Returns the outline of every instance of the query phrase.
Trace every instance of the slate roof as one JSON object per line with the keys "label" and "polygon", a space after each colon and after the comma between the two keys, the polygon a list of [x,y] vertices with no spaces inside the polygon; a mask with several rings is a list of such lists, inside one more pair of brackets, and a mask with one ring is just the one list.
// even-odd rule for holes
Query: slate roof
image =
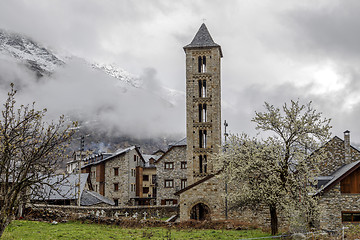
{"label": "slate roof", "polygon": [[187,138],[186,137],[177,142],[170,144],[169,143],[169,148],[173,147],[174,146],[186,146],[187,144]]}
{"label": "slate roof", "polygon": [[[71,174],[65,177],[62,175],[57,175],[50,177],[44,181],[44,183],[37,186],[35,193],[33,190],[32,200],[72,200],[77,198],[78,188],[77,183],[78,185],[78,174]],[[84,189],[89,173],[82,173],[80,179],[80,193],[82,193]]]}
{"label": "slate roof", "polygon": [[343,166],[328,177],[330,178],[331,176],[331,179],[318,190],[315,194],[316,195],[320,194],[327,191],[347,176],[360,167],[360,160],[359,160]]}
{"label": "slate roof", "polygon": [[96,192],[92,191],[84,190],[81,196],[80,202],[81,206],[90,206],[102,203],[105,203],[113,206],[115,205],[114,201],[103,196]]}
{"label": "slate roof", "polygon": [[[124,149],[119,149],[114,153],[110,155],[111,154],[105,154],[103,159],[95,162],[89,163],[83,166],[82,168],[89,167],[87,166],[95,165],[100,163],[111,159],[119,155],[124,154],[134,149],[136,149],[136,146],[132,146]],[[141,157],[141,154],[140,155]]]}
{"label": "slate roof", "polygon": [[186,137],[177,142],[170,144],[169,145],[168,150],[162,155],[157,159],[156,163],[157,163],[164,157],[175,147],[182,147],[187,146],[187,141]]}
{"label": "slate roof", "polygon": [[184,49],[197,48],[217,47],[219,47],[220,49],[221,58],[222,57],[223,57],[220,45],[216,44],[213,40],[205,24],[203,23],[199,29],[191,43],[185,46]]}
{"label": "slate roof", "polygon": [[154,162],[158,160],[161,156],[157,155],[150,155],[145,154],[141,155],[143,156],[145,163],[145,168],[157,167],[156,166],[155,164],[150,164],[150,159],[153,158],[154,160]]}

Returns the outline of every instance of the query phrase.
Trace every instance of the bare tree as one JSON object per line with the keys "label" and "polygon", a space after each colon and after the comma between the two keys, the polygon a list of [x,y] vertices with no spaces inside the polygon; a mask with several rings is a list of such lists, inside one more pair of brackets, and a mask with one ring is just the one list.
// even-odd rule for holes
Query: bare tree
{"label": "bare tree", "polygon": [[76,123],[65,124],[65,119],[62,115],[57,122],[46,123],[43,119],[47,110],[35,111],[34,104],[26,106],[22,105],[17,108],[15,99],[16,91],[11,83],[11,89],[8,94],[8,98],[3,106],[2,113],[0,119],[0,182],[1,186],[0,213],[0,237],[6,227],[16,216],[20,207],[29,199],[29,195],[34,194],[41,184],[47,184],[46,179],[53,175],[57,169],[61,160],[65,157],[65,149],[73,134],[72,128]]}
{"label": "bare tree", "polygon": [[285,104],[281,109],[265,103],[266,112],[257,112],[252,121],[257,124],[257,129],[272,133],[270,137],[263,139],[251,138],[245,134],[231,136],[227,145],[227,151],[221,156],[226,168],[223,174],[227,174],[230,185],[237,191],[230,191],[229,195],[230,205],[234,207],[265,206],[269,209],[271,220],[271,231],[273,235],[278,234],[278,212],[290,222],[297,221],[298,226],[306,227],[307,222],[316,215],[316,200],[311,195],[314,191],[313,187],[316,183],[315,178],[318,172],[317,163],[325,157],[325,153],[318,151],[316,155],[310,155],[322,144],[330,138],[330,120],[322,118],[321,113],[316,112],[311,106],[311,102],[305,105],[300,105],[298,101],[291,101],[290,107]]}

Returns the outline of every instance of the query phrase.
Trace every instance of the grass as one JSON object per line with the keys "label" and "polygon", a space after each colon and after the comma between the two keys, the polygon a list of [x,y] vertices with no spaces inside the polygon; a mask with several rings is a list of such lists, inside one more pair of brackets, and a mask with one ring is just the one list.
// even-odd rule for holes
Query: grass
{"label": "grass", "polygon": [[188,230],[182,230],[163,228],[122,228],[118,226],[114,226],[99,224],[83,224],[79,222],[75,222],[59,223],[53,226],[51,223],[43,222],[20,220],[12,222],[6,229],[1,239],[12,240],[46,240],[63,239],[92,240],[115,239],[200,239],[204,240],[209,239],[236,239],[268,236],[270,235],[259,230]]}

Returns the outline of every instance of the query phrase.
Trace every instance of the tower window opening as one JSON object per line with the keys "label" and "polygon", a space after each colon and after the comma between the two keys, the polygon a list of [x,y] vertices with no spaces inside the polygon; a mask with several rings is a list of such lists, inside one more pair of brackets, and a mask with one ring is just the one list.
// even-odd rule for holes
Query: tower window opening
{"label": "tower window opening", "polygon": [[201,85],[201,90],[200,97],[201,97],[205,98],[206,96],[206,80],[203,80],[203,81]]}
{"label": "tower window opening", "polygon": [[203,56],[202,61],[202,70],[201,68],[203,74],[204,73],[206,72],[206,58],[207,57]]}
{"label": "tower window opening", "polygon": [[206,122],[207,120],[207,113],[206,104],[203,104],[202,109],[202,122]]}
{"label": "tower window opening", "polygon": [[198,58],[198,72],[201,73],[202,71],[202,58],[200,55]]}
{"label": "tower window opening", "polygon": [[206,104],[199,104],[199,122],[206,122],[207,120]]}
{"label": "tower window opening", "polygon": [[201,73],[205,73],[206,71],[206,57],[204,56],[201,57],[200,55],[198,58],[198,72]]}
{"label": "tower window opening", "polygon": [[207,173],[207,156],[205,155],[200,155],[199,158],[199,173]]}
{"label": "tower window opening", "polygon": [[202,104],[199,104],[199,122],[202,122],[203,117],[202,116],[203,113]]}
{"label": "tower window opening", "polygon": [[207,138],[207,131],[205,130],[200,130],[199,133],[199,147],[202,148],[206,148],[207,141],[206,136]]}
{"label": "tower window opening", "polygon": [[207,157],[205,154],[203,157],[203,172],[206,173],[207,173]]}
{"label": "tower window opening", "polygon": [[199,97],[202,97],[202,93],[203,89],[202,85],[203,81],[201,80],[198,81],[199,85]]}

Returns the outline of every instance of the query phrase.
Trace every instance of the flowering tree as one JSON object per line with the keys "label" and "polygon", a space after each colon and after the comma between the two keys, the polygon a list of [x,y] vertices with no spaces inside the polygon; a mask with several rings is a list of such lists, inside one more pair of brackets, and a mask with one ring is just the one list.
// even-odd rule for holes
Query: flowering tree
{"label": "flowering tree", "polygon": [[0,118],[0,184],[1,188],[0,209],[0,237],[6,227],[15,217],[21,205],[25,203],[29,198],[29,194],[34,194],[39,184],[43,184],[48,177],[54,174],[61,160],[65,157],[64,153],[66,145],[69,141],[73,133],[71,129],[76,123],[65,126],[65,121],[62,115],[58,122],[47,123],[42,120],[47,110],[37,111],[34,108],[34,104],[31,106],[20,106],[17,110],[15,98],[16,92],[12,83],[8,97],[3,107]]}
{"label": "flowering tree", "polygon": [[229,193],[230,206],[234,208],[254,206],[267,206],[269,210],[271,219],[271,231],[274,235],[278,233],[278,214],[280,210],[282,216],[302,221],[306,218],[313,218],[316,211],[315,199],[310,194],[314,190],[312,186],[316,185],[315,177],[318,171],[317,164],[325,155],[318,150],[316,154],[310,155],[322,144],[330,138],[330,119],[323,119],[320,113],[316,112],[311,105],[311,102],[305,105],[300,105],[298,101],[291,101],[290,107],[285,103],[281,110],[265,102],[265,112],[256,112],[256,116],[251,120],[257,124],[257,130],[269,131],[271,136],[265,139],[251,138],[245,134],[230,136],[225,152],[221,157],[225,167],[224,173],[233,189]]}

